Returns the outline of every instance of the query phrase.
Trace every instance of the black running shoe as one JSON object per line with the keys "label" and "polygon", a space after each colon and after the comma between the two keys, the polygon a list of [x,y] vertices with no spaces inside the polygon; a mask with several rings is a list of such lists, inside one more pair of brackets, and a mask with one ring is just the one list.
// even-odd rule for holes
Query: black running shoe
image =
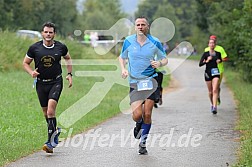
{"label": "black running shoe", "polygon": [[212,112],[213,114],[217,114],[217,108],[216,107],[212,107]]}
{"label": "black running shoe", "polygon": [[154,108],[158,108],[158,106],[155,102],[154,104]]}
{"label": "black running shoe", "polygon": [[136,122],[136,126],[134,128],[134,136],[136,139],[140,139],[141,137],[142,130],[141,132],[142,121],[141,123]]}
{"label": "black running shoe", "polygon": [[139,153],[138,151],[139,155],[147,155],[148,153],[147,148],[146,150],[146,146],[142,146],[141,142],[139,145]]}

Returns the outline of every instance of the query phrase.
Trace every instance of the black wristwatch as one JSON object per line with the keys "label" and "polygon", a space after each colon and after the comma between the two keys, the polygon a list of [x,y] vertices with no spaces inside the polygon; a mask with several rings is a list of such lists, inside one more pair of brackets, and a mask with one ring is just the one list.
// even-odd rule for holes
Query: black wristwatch
{"label": "black wristwatch", "polygon": [[70,71],[67,75],[73,76],[71,72]]}

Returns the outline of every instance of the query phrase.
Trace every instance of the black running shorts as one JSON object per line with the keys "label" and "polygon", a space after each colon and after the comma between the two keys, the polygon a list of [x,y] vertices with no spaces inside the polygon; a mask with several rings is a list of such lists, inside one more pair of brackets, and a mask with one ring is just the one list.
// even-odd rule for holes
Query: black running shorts
{"label": "black running shorts", "polygon": [[220,75],[216,75],[212,76],[211,73],[211,71],[205,71],[204,75],[205,79],[205,81],[210,81],[214,78],[216,78],[214,77],[220,78]]}
{"label": "black running shorts", "polygon": [[46,84],[42,82],[37,82],[36,87],[36,89],[39,100],[41,107],[47,107],[49,99],[52,99],[58,102],[59,99],[63,88],[63,80],[61,76],[60,78],[55,81],[54,81],[51,83],[46,83]]}

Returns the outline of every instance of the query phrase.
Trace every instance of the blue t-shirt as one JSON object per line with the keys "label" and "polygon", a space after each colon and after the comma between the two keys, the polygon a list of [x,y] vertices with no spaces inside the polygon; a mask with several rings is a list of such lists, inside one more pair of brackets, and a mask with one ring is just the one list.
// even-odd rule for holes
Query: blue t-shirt
{"label": "blue t-shirt", "polygon": [[166,55],[163,49],[163,47],[160,41],[156,38],[148,34],[145,42],[143,46],[141,46],[137,41],[137,37],[135,33],[134,35],[128,36],[125,40],[123,44],[122,50],[120,55],[122,59],[128,59],[128,63],[129,79],[130,83],[136,83],[138,78],[139,79],[144,79],[148,77],[153,77],[157,76],[157,75],[154,68],[152,68],[151,64],[151,60],[160,60],[166,58]]}

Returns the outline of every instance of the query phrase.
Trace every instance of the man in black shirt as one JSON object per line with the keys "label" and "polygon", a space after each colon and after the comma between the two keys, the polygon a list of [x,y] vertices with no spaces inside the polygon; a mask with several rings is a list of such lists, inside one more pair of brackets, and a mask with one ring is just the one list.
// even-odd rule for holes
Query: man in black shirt
{"label": "man in black shirt", "polygon": [[[46,120],[48,127],[48,138],[47,142],[43,145],[43,150],[49,153],[53,153],[53,148],[57,147],[58,141],[58,137],[60,132],[60,128],[57,128],[56,115],[56,107],[63,87],[62,70],[60,62],[62,56],[65,60],[68,74],[67,74],[66,78],[69,82],[69,87],[73,86],[72,85],[72,71],[71,58],[67,47],[59,41],[55,41],[54,37],[56,33],[56,26],[52,23],[48,22],[42,25],[42,32],[43,40],[37,42],[30,46],[23,61],[23,66],[26,71],[35,79],[36,83],[36,89],[40,104]],[[34,59],[35,65],[35,70],[32,70],[30,64]]]}

